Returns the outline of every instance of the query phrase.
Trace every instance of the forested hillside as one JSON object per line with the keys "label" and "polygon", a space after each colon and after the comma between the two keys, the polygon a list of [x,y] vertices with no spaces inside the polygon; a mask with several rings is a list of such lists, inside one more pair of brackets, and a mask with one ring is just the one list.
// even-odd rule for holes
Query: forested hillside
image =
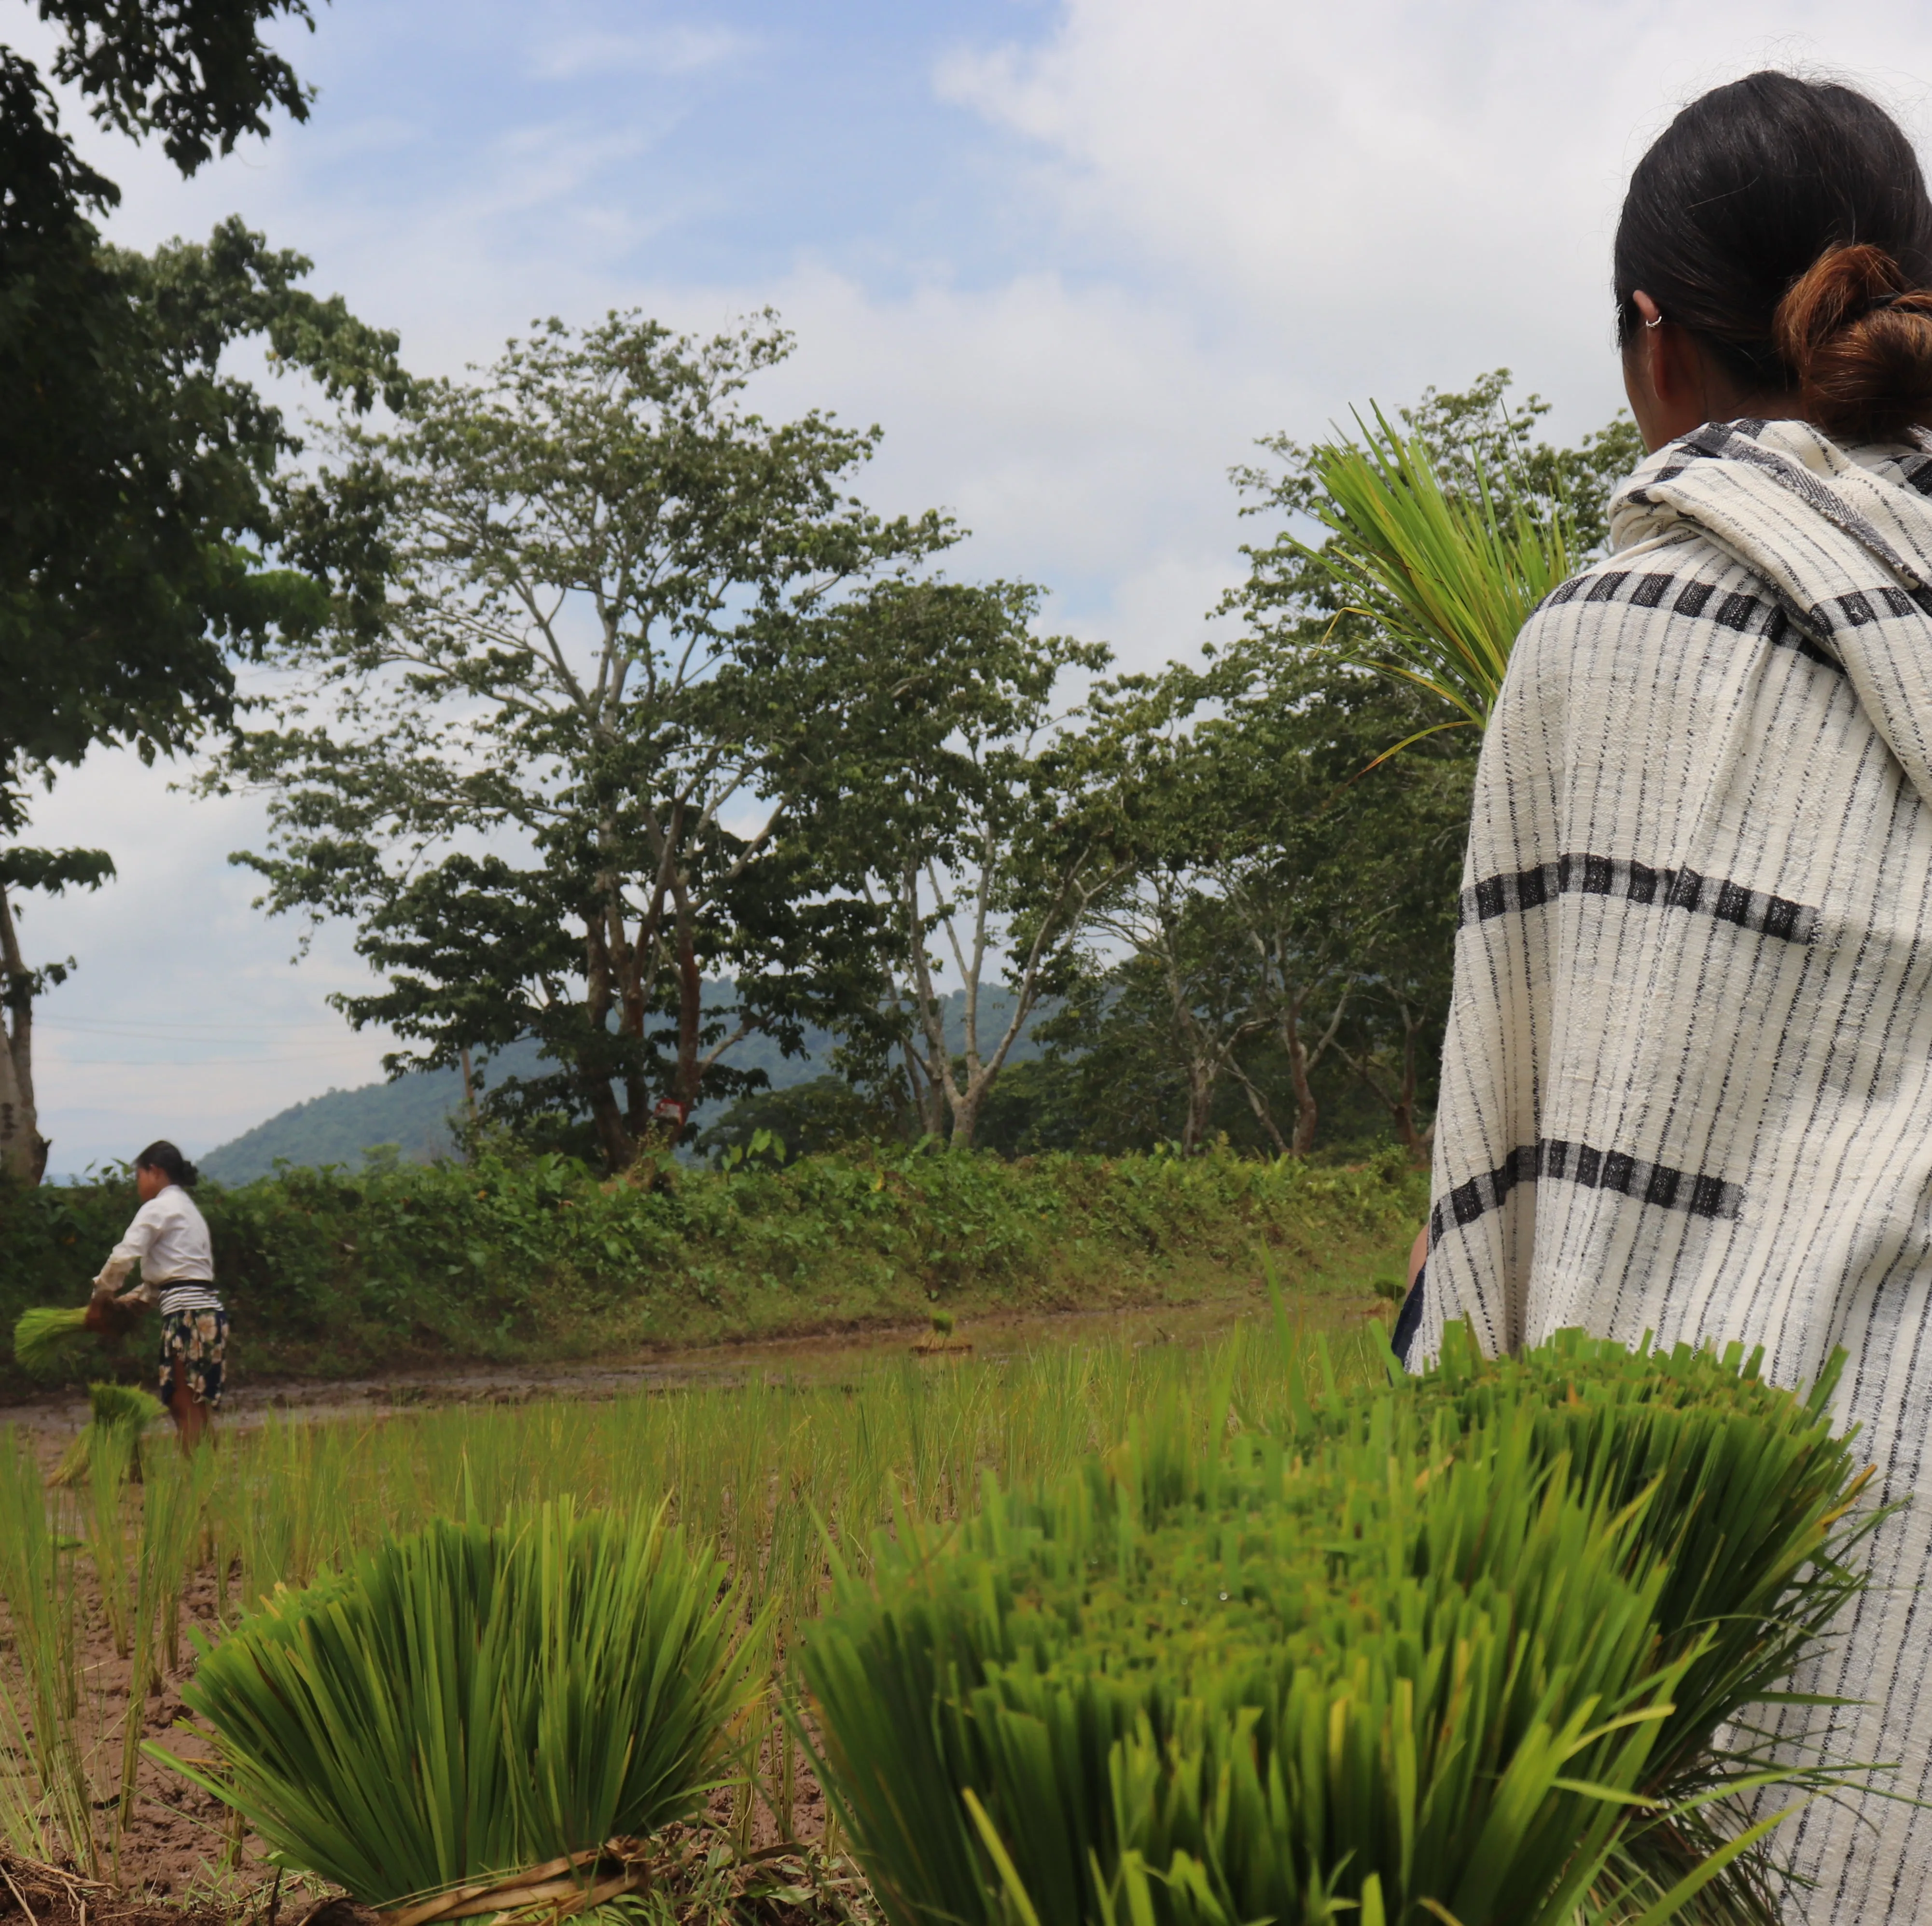
{"label": "forested hillside", "polygon": [[[451,1125],[462,1108],[463,1094],[460,1072],[445,1070],[418,1072],[345,1090],[335,1090],[290,1107],[209,1152],[200,1160],[203,1174],[225,1185],[238,1185],[270,1174],[280,1161],[298,1167],[359,1166],[369,1150],[392,1145],[404,1161],[426,1162],[450,1153],[455,1145]],[[805,1054],[788,1058],[767,1036],[748,1036],[734,1053],[734,1064],[763,1073],[771,1092],[789,1091],[824,1076],[836,1039],[815,1027],[806,1031]],[[514,1043],[477,1066],[479,1081],[486,1090],[496,1078],[542,1074],[538,1047]],[[698,1135],[722,1123],[737,1106],[716,1100],[700,1106],[692,1120]],[[948,1032],[957,1048],[963,1023],[962,997],[957,992],[946,1000]],[[991,1020],[1004,1022],[1011,1001],[994,989],[984,998]],[[1028,1034],[1016,1046],[1012,1060],[1022,1063],[1038,1059],[1041,1046]],[[712,984],[706,992],[726,997],[729,986]],[[754,1112],[760,1107],[754,1098],[745,1107]]]}

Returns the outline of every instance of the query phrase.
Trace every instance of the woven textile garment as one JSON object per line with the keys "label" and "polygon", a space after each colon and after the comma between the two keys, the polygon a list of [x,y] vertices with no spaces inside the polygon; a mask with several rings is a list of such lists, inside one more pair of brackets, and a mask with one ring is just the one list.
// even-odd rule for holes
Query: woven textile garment
{"label": "woven textile garment", "polygon": [[[1839,1345],[1850,1354],[1838,1415],[1859,1424],[1888,1500],[1918,1490],[1924,1501],[1883,1527],[1872,1551],[1876,1587],[1800,1688],[1869,1701],[1832,1715],[1829,1750],[1840,1760],[1900,1762],[1897,1791],[1932,1798],[1932,454],[1912,447],[1843,449],[1801,422],[1709,425],[1650,457],[1612,504],[1612,556],[1558,590],[1525,627],[1484,746],[1464,878],[1454,1004],[1444,1059],[1425,1302],[1416,1355],[1434,1352],[1444,1317],[1462,1316],[1492,1352],[1578,1325],[1600,1335],[1762,1344],[1776,1382],[1807,1384]],[[1790,1898],[1790,1917],[1840,1926],[1932,1917],[1932,1814],[1869,1796],[1855,1812],[1819,1802],[1780,1831],[1779,1846],[1817,1888]]]}

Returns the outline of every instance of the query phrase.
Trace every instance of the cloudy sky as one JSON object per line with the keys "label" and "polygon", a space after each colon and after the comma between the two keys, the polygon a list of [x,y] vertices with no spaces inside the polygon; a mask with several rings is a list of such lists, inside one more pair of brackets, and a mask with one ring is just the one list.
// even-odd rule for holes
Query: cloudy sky
{"label": "cloudy sky", "polygon": [[[1370,397],[1391,404],[1502,364],[1556,404],[1556,432],[1581,434],[1618,406],[1606,278],[1610,234],[1628,167],[1677,106],[1708,86],[1766,64],[1836,73],[1875,92],[1923,139],[1932,68],[1932,15],[1902,3],[1624,0],[318,0],[316,31],[286,37],[300,71],[320,90],[314,116],[182,183],[159,157],[88,132],[87,150],[127,190],[111,231],[130,245],[202,232],[230,212],[316,260],[314,285],[400,334],[412,367],[452,374],[541,315],[581,322],[626,306],[700,329],[772,303],[797,334],[798,353],[762,398],[766,411],[819,404],[887,432],[866,487],[880,508],[947,507],[974,532],[956,572],[1026,576],[1050,587],[1049,619],[1146,664],[1197,647],[1244,536],[1226,472],[1267,430],[1309,434]],[[164,1132],[196,1154],[297,1100],[376,1076],[384,1040],[349,1033],[324,999],[365,980],[342,932],[292,965],[295,930],[264,920],[228,853],[260,842],[259,809],[172,793],[180,774],[107,754],[67,778],[39,808],[36,839],[110,848],[122,878],[98,896],[32,907],[26,930],[36,956],[77,956],[80,970],[44,1005],[38,1082],[56,1172],[127,1154]],[[26,0],[0,0],[0,39],[46,48]]]}

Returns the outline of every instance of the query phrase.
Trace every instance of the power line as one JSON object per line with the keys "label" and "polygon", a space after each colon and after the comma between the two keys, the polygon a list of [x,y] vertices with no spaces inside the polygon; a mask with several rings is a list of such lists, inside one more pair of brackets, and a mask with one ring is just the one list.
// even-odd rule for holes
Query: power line
{"label": "power line", "polygon": [[35,1017],[36,1029],[110,1035],[180,1033],[232,1034],[244,1031],[276,1035],[308,1033],[335,1035],[346,1040],[356,1034],[345,1024],[296,1024],[184,1023],[177,1022]]}

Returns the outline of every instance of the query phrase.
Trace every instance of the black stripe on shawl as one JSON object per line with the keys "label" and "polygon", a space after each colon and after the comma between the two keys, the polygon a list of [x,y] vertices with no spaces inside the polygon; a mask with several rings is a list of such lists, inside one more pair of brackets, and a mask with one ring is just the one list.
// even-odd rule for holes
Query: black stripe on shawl
{"label": "black stripe on shawl", "polygon": [[[1776,601],[1740,591],[1727,593],[1713,604],[1714,584],[1663,572],[1638,572],[1628,570],[1581,574],[1567,580],[1545,598],[1541,607],[1552,608],[1580,598],[1588,602],[1626,602],[1634,607],[1652,608],[1667,606],[1670,614],[1714,623],[1742,634],[1755,630],[1772,646],[1791,649],[1805,658],[1842,674],[1837,659],[1819,646]],[[1811,611],[1819,628],[1826,632],[1840,625],[1828,612]]]}
{"label": "black stripe on shawl", "polygon": [[1922,495],[1932,496],[1932,455],[1918,452],[1905,454],[1898,458],[1895,464],[1905,484]]}
{"label": "black stripe on shawl", "polygon": [[1550,1138],[1515,1150],[1495,1169],[1471,1178],[1438,1200],[1431,1212],[1431,1243],[1439,1240],[1450,1228],[1466,1226],[1491,1210],[1500,1208],[1517,1184],[1558,1180],[1618,1193],[1638,1202],[1714,1220],[1737,1218],[1745,1196],[1741,1187],[1719,1178],[1646,1162],[1622,1152],[1602,1150],[1578,1142]]}
{"label": "black stripe on shawl", "polygon": [[1690,869],[1654,868],[1633,860],[1578,853],[1523,870],[1486,877],[1460,893],[1458,927],[1537,908],[1565,893],[1613,896],[1636,903],[1704,914],[1755,934],[1802,945],[1812,941],[1819,922],[1816,908],[1724,879],[1710,878]]}
{"label": "black stripe on shawl", "polygon": [[1932,612],[1932,588],[1919,586],[1909,591],[1886,584],[1850,592],[1814,606],[1808,614],[1820,628],[1826,632],[1840,628],[1858,628],[1888,619],[1910,618],[1918,622]]}

